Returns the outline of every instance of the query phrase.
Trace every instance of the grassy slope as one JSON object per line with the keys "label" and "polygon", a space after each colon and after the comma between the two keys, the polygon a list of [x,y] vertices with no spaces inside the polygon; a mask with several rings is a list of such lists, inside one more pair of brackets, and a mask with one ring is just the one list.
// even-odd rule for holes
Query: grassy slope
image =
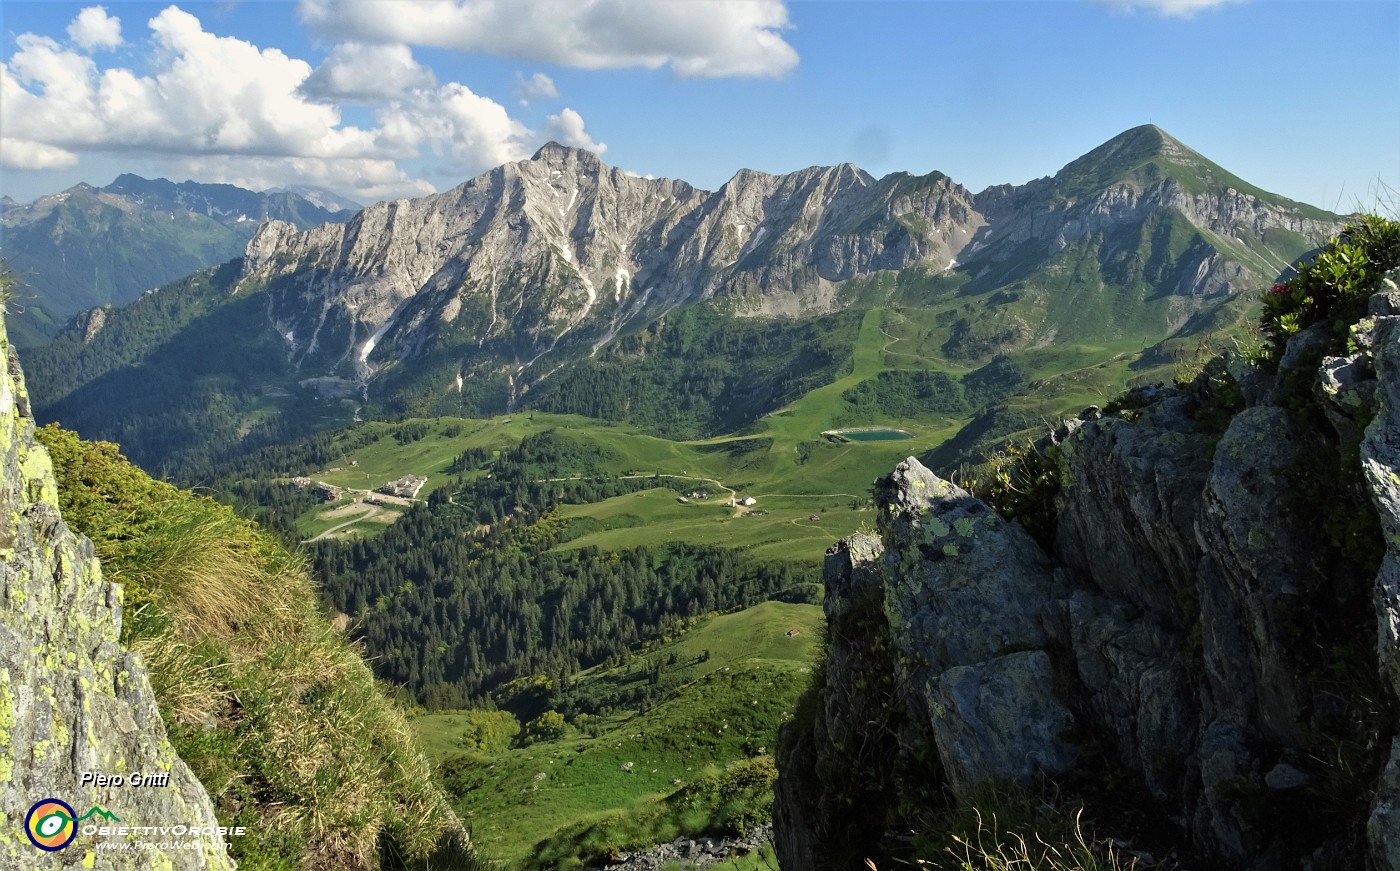
{"label": "grassy slope", "polygon": [[[624,667],[583,671],[574,685],[600,692],[644,681],[648,664],[675,654],[679,663],[668,673],[680,686],[644,714],[626,710],[600,720],[596,738],[572,731],[561,740],[484,756],[467,770],[458,786],[471,790],[458,806],[478,845],[489,855],[516,863],[538,848],[567,868],[569,855],[609,843],[625,848],[630,834],[638,847],[705,829],[711,818],[646,822],[660,799],[743,760],[773,753],[777,725],[789,715],[818,657],[824,618],[816,606],[769,602],[735,614],[711,618],[671,643],[656,644]],[[438,762],[463,749],[458,737],[462,716],[450,712],[420,716],[411,721],[422,745]]]}
{"label": "grassy slope", "polygon": [[123,642],[145,658],[171,742],[208,790],[222,824],[248,826],[249,835],[231,844],[242,867],[261,869],[305,868],[313,858],[344,869],[377,867],[380,858],[390,855],[411,865],[422,862],[458,824],[411,738],[405,719],[381,693],[357,649],[331,627],[317,605],[312,583],[300,561],[225,506],[154,480],[121,458],[113,445],[87,442],[52,426],[37,432],[53,457],[65,521],[92,539],[106,577],[124,587]]}
{"label": "grassy slope", "polygon": [[[611,548],[671,540],[752,548],[756,555],[782,559],[815,560],[835,540],[856,530],[869,516],[864,508],[871,481],[911,454],[920,454],[955,434],[970,415],[897,419],[859,415],[843,397],[844,392],[886,369],[941,370],[958,378],[969,370],[942,357],[936,344],[938,314],[960,304],[956,298],[919,299],[917,287],[899,309],[875,308],[864,314],[851,373],[764,417],[744,433],[680,443],[649,435],[625,424],[608,424],[576,416],[526,412],[490,420],[441,418],[430,421],[426,437],[402,445],[394,436],[395,424],[364,423],[381,434],[374,443],[345,453],[315,477],[346,487],[371,488],[407,473],[429,476],[422,496],[450,483],[447,470],[454,457],[468,448],[505,449],[528,435],[548,430],[598,447],[616,457],[607,470],[611,474],[655,474],[689,478],[712,495],[706,503],[679,504],[673,492],[663,489],[626,495],[589,505],[564,506],[562,516],[578,520],[582,535],[563,546]],[[1015,402],[1029,414],[1049,419],[1092,403],[1102,404],[1122,389],[1129,377],[1128,364],[1144,343],[1122,339],[1112,343],[1023,352],[1015,357],[1038,383]],[[834,426],[894,425],[915,435],[909,440],[833,444],[819,435]],[[728,492],[713,481],[755,498],[766,516],[741,516],[727,507]],[[313,515],[302,519],[302,530],[310,536],[334,525]],[[871,290],[878,297],[894,291],[893,283]],[[374,524],[359,527],[372,535]]]}

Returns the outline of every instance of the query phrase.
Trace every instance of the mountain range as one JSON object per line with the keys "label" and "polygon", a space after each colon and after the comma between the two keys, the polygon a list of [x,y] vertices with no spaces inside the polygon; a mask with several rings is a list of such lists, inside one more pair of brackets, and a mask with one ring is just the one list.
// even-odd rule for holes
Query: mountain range
{"label": "mountain range", "polygon": [[[287,392],[351,404],[372,415],[494,414],[525,407],[634,420],[675,438],[734,431],[850,368],[854,325],[846,313],[889,307],[910,323],[904,367],[967,372],[1006,357],[1028,372],[1048,367],[1044,354],[1072,348],[1082,368],[1108,363],[1144,373],[1249,318],[1261,287],[1341,228],[1340,216],[1259,190],[1149,124],[1121,134],[1046,178],[972,192],[942,173],[872,176],[849,163],[774,175],[743,169],[714,193],[677,180],[644,178],[605,165],[590,152],[549,143],[528,160],[503,165],[442,194],[374,204],[344,221],[305,228],[276,219],[258,225],[239,261],[101,318],[81,320],[28,365],[41,409],[111,438],[142,402],[123,378],[170,383],[172,367],[183,373],[182,395],[231,402],[221,385],[241,378],[252,392],[234,403],[224,434],[256,424],[260,397]],[[207,360],[191,369],[174,351],[182,342]],[[690,409],[684,418],[657,422],[670,406]],[[273,359],[251,362],[250,347]]]}
{"label": "mountain range", "polygon": [[170,181],[123,174],[105,188],[82,184],[24,205],[8,200],[0,212],[0,253],[22,285],[18,292],[22,308],[11,321],[11,334],[20,347],[44,342],[76,313],[100,306],[127,304],[143,293],[198,270],[239,256],[258,225],[269,219],[282,220],[302,228],[347,218],[361,206],[310,187],[301,192],[275,190],[258,193],[231,185]]}
{"label": "mountain range", "polygon": [[[416,361],[449,358],[460,370],[437,374],[439,385],[464,377],[508,380],[511,402],[574,359],[594,357],[618,336],[645,326],[683,305],[710,300],[735,317],[798,317],[832,312],[853,303],[853,280],[917,267],[956,276],[970,301],[1004,288],[1005,297],[958,320],[950,353],[968,360],[1066,337],[1135,332],[1156,342],[1192,324],[1198,330],[1242,291],[1255,289],[1338,228],[1337,216],[1258,191],[1151,126],[1130,130],[1044,180],[972,193],[941,173],[873,177],[851,164],[810,168],[778,177],[743,169],[716,193],[704,192],[680,181],[644,179],[607,167],[591,153],[549,144],[527,161],[502,166],[439,196],[374,205],[346,223],[300,231],[281,221],[262,226],[247,248],[240,288],[268,293],[270,317],[300,372],[368,383]],[[1064,272],[1078,276],[1073,291],[1056,292]]]}

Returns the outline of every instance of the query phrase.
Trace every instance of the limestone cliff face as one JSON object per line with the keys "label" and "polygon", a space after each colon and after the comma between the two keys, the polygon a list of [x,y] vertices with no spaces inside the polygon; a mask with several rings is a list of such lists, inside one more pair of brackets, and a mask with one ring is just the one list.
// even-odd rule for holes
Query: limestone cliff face
{"label": "limestone cliff face", "polygon": [[[780,755],[776,837],[785,867],[846,867],[823,857],[879,853],[880,829],[909,825],[908,808],[926,800],[896,773],[911,768],[966,801],[989,783],[1036,785],[1047,775],[1088,804],[1090,819],[1112,827],[1113,805],[1127,801],[1166,825],[1165,846],[1206,865],[1246,869],[1400,867],[1400,551],[1400,297],[1395,272],[1370,301],[1370,315],[1351,328],[1351,355],[1326,358],[1306,332],[1294,338],[1278,375],[1218,360],[1188,387],[1139,391],[1123,413],[1072,421],[1053,435],[1059,487],[1053,498],[1054,528],[1040,531],[1044,547],[971,495],[909,459],[875,485],[882,540],[850,539],[828,552],[826,606],[832,631],[825,685],[810,728],[788,728]],[[869,779],[892,787],[867,815],[864,837],[837,813],[840,792]],[[874,734],[894,735],[868,777],[843,761],[839,742]],[[883,686],[878,710],[848,703],[856,688]],[[864,632],[852,638],[841,621],[862,607]]]}
{"label": "limestone cliff face", "polygon": [[269,288],[269,317],[288,343],[289,359],[308,374],[337,373],[365,381],[390,365],[457,338],[464,370],[486,360],[528,380],[532,363],[552,371],[568,353],[594,353],[623,331],[652,321],[681,304],[718,296],[734,298],[730,310],[739,315],[797,315],[838,309],[837,284],[856,277],[920,263],[947,267],[981,224],[968,191],[938,173],[916,178],[904,172],[878,180],[850,164],[813,168],[779,176],[743,169],[715,194],[678,180],[642,178],[605,165],[592,153],[550,144],[528,160],[504,165],[440,195],[372,205],[343,225],[328,224],[300,233],[289,223],[268,222],[248,244],[244,262],[245,283]]}
{"label": "limestone cliff face", "polygon": [[283,222],[266,223],[245,249],[242,288],[268,290],[268,319],[287,344],[288,358],[303,377],[332,376],[363,385],[390,381],[426,361],[437,369],[435,389],[452,389],[459,376],[507,379],[512,402],[562,368],[686,304],[712,300],[731,316],[798,317],[831,313],[855,302],[863,291],[849,282],[914,268],[923,276],[967,277],[979,292],[1005,287],[1043,299],[1046,308],[973,356],[981,357],[1084,330],[1093,335],[1122,329],[1121,323],[1082,324],[1082,308],[1059,314],[1044,291],[1067,266],[1054,259],[1074,245],[1125,309],[1150,308],[1153,335],[1167,336],[1241,291],[1274,278],[1278,268],[1340,230],[1336,217],[1249,187],[1154,127],[1131,130],[1067,166],[1055,177],[973,193],[943,174],[894,173],[878,179],[848,163],[779,175],[742,169],[716,192],[701,191],[679,180],[641,178],[603,164],[594,154],[550,143],[530,159],[501,166],[440,195],[372,205],[343,224],[327,224],[302,232]]}
{"label": "limestone cliff face", "polygon": [[[104,581],[89,541],[70,532],[59,513],[56,484],[47,452],[33,441],[28,399],[22,375],[0,321],[0,344],[7,364],[0,373],[0,807],[5,818],[0,831],[0,866],[7,868],[233,868],[220,834],[180,835],[140,832],[128,837],[81,833],[89,825],[141,827],[218,827],[208,794],[169,745],[143,663],[120,646],[121,589]],[[120,822],[95,817],[78,824],[75,838],[60,850],[41,851],[26,837],[26,817],[34,803],[51,798],[68,803],[80,817],[96,806],[116,816]],[[123,778],[123,786],[82,784],[84,772]],[[132,787],[132,773],[151,776],[168,785]],[[183,842],[185,849],[136,846],[137,842]]]}

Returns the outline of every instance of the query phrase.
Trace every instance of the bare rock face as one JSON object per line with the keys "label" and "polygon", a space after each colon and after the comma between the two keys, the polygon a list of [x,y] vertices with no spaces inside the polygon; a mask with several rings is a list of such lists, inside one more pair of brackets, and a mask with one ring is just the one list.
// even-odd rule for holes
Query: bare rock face
{"label": "bare rock face", "polygon": [[969,797],[980,785],[994,781],[1028,783],[1041,773],[1062,773],[1074,763],[1075,751],[1065,737],[1074,724],[1069,712],[1054,694],[1052,668],[1046,649],[1050,641],[1047,605],[1062,595],[1048,559],[1023,528],[1004,521],[985,504],[957,486],[942,480],[911,457],[875,486],[886,543],[886,606],[893,645],[934,739],[950,787],[958,796]]}
{"label": "bare rock face", "polygon": [[[834,549],[828,563],[828,615],[841,613],[852,576],[883,589],[883,609],[864,625],[889,639],[885,667],[904,711],[865,721],[900,735],[898,752],[885,755],[886,772],[873,775],[897,794],[884,805],[891,834],[910,824],[889,810],[918,796],[895,772],[913,760],[936,756],[919,774],[965,800],[989,783],[1035,784],[1042,774],[1082,784],[1092,808],[1094,784],[1129,778],[1136,801],[1176,829],[1175,848],[1213,868],[1400,868],[1400,537],[1400,295],[1396,270],[1371,300],[1370,315],[1352,328],[1348,357],[1322,357],[1319,330],[1295,336],[1280,375],[1214,364],[1191,385],[1137,394],[1128,413],[1084,421],[1055,433],[1059,484],[1049,551],[967,493],[909,459],[876,484],[882,540],[851,539]],[[858,702],[851,652],[863,643],[845,628],[832,650],[821,717],[808,734],[785,733],[780,763],[779,855],[823,869],[823,838],[851,838],[826,793],[870,781],[861,769],[832,770],[832,739]],[[802,814],[788,813],[788,796],[802,800]],[[866,835],[867,856],[881,844],[879,835]],[[859,686],[871,686],[866,661]]]}
{"label": "bare rock face", "polygon": [[[27,393],[17,360],[0,324],[0,342],[8,362],[0,376],[0,804],[5,818],[0,836],[0,866],[7,868],[188,869],[233,868],[209,796],[169,745],[143,661],[120,646],[121,588],[104,582],[90,542],[68,530],[58,510],[57,486],[47,452],[33,440]],[[43,799],[60,799],[80,818],[94,808],[115,816],[114,820],[95,815],[77,823],[51,820],[59,844],[73,830],[71,842],[52,851],[38,849],[26,835],[26,816]],[[95,826],[167,827],[112,835],[91,832]],[[116,778],[104,785],[84,774]],[[135,785],[138,777],[155,785]]]}
{"label": "bare rock face", "polygon": [[[1383,279],[1381,292],[1373,296],[1369,317],[1355,334],[1362,338],[1357,357],[1368,360],[1377,380],[1377,414],[1366,428],[1361,447],[1362,465],[1386,540],[1386,551],[1376,580],[1375,603],[1378,619],[1377,652],[1382,675],[1394,699],[1400,697],[1400,287],[1400,270],[1394,270]],[[1379,867],[1400,868],[1400,738],[1391,745],[1389,757],[1373,806],[1367,830],[1373,859]]]}

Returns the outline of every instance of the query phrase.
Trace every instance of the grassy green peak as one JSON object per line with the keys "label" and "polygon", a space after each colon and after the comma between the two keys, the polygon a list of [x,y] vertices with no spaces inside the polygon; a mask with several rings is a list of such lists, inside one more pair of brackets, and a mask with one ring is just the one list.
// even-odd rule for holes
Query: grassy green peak
{"label": "grassy green peak", "polygon": [[1174,175],[1170,170],[1212,164],[1153,124],[1133,128],[1118,135],[1065,166],[1054,178],[1056,192],[1065,198],[1074,199],[1093,194],[1120,182],[1154,180],[1165,174]]}

